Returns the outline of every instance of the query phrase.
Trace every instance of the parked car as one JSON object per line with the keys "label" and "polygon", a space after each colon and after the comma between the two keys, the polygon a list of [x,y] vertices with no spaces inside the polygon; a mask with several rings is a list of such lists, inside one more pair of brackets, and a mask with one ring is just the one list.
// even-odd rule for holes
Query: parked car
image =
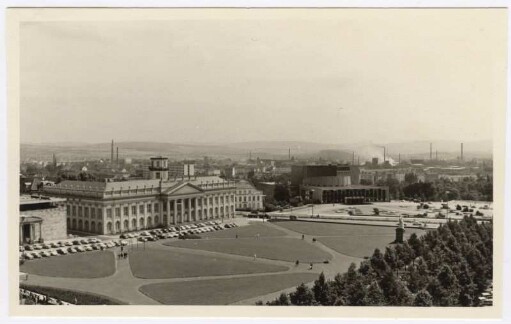
{"label": "parked car", "polygon": [[42,243],[42,248],[45,249],[50,249],[51,247],[49,244],[45,243],[43,245]]}
{"label": "parked car", "polygon": [[146,242],[147,241],[147,237],[146,236],[142,236],[138,238],[138,241],[142,242]]}
{"label": "parked car", "polygon": [[73,254],[73,253],[77,253],[77,252],[76,248],[72,247],[70,247],[66,250],[70,253]]}
{"label": "parked car", "polygon": [[35,258],[42,258],[42,256],[40,252],[32,252],[32,256]]}
{"label": "parked car", "polygon": [[85,250],[88,251],[93,251],[93,250],[92,246],[88,245],[86,247],[85,245]]}
{"label": "parked car", "polygon": [[51,255],[49,251],[41,251],[40,254],[42,257],[50,257]]}
{"label": "parked car", "polygon": [[71,243],[74,245],[80,245],[81,244],[79,240],[75,240]]}
{"label": "parked car", "polygon": [[42,245],[38,244],[34,244],[33,246],[34,250],[38,250],[42,249]]}
{"label": "parked car", "polygon": [[68,246],[69,247],[73,245],[72,242],[68,241],[64,243],[64,246]]}
{"label": "parked car", "polygon": [[58,256],[59,255],[56,250],[52,250],[51,252],[50,250],[50,255],[53,256]]}
{"label": "parked car", "polygon": [[80,252],[85,252],[86,250],[84,246],[79,246],[75,248],[77,249],[76,250]]}
{"label": "parked car", "polygon": [[50,247],[53,248],[58,248],[59,246],[56,242],[52,242],[51,244],[50,242]]}
{"label": "parked car", "polygon": [[121,246],[125,246],[128,245],[128,241],[124,240],[123,240],[121,241],[120,242]]}
{"label": "parked car", "polygon": [[60,248],[56,250],[58,254],[62,255],[66,255],[67,253],[67,252],[64,248]]}
{"label": "parked car", "polygon": [[24,253],[23,256],[24,259],[29,260],[33,260],[34,258],[32,254],[33,253]]}

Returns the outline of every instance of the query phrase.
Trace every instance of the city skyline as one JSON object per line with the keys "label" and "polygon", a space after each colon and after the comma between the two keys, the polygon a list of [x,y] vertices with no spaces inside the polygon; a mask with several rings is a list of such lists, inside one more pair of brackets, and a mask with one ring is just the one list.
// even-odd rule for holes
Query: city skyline
{"label": "city skyline", "polygon": [[[213,12],[207,19],[195,20],[193,12],[183,14],[179,20],[169,20],[125,22],[34,22],[21,24],[21,112],[21,143],[33,143],[66,141],[97,143],[113,137],[120,141],[148,141],[182,143],[210,143],[266,141],[301,141],[339,144],[374,141],[390,143],[406,139],[410,141],[442,139],[468,141],[492,138],[492,111],[502,104],[499,94],[505,86],[505,45],[502,24],[506,23],[504,14],[467,9],[443,11],[394,10],[390,12],[370,11],[312,10],[307,19],[293,11],[267,13],[241,10],[230,12],[232,19],[222,19],[220,12]],[[376,20],[380,24],[367,24]]]}

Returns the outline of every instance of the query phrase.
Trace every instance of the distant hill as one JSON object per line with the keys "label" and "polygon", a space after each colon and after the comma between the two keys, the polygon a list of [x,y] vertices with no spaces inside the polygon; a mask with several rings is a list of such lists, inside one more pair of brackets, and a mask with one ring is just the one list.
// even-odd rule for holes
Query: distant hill
{"label": "distant hill", "polygon": [[[367,143],[361,143],[341,145],[293,141],[260,141],[255,142],[229,143],[220,145],[212,144],[182,144],[158,142],[122,142],[114,143],[115,147],[119,147],[119,158],[146,158],[157,155],[167,156],[170,160],[197,159],[207,156],[215,158],[228,158],[236,160],[252,157],[283,159],[287,158],[290,148],[292,156],[299,158],[321,158],[330,160],[351,161],[353,150],[357,160],[359,157],[361,162],[368,161],[373,157],[377,157],[383,160],[383,150],[382,145]],[[53,153],[57,155],[58,161],[78,161],[88,159],[110,159],[110,153],[111,143],[86,144],[82,143],[63,143],[35,144],[21,144],[20,150],[22,161],[30,159],[47,161],[51,161]],[[403,158],[429,158],[429,141],[385,144],[387,151],[387,156],[397,159],[399,152]],[[491,157],[492,151],[492,141],[481,141],[479,142],[465,142],[464,147],[465,156]],[[433,143],[433,156],[437,150],[442,158],[456,158],[459,154],[459,143],[451,141],[439,141]]]}

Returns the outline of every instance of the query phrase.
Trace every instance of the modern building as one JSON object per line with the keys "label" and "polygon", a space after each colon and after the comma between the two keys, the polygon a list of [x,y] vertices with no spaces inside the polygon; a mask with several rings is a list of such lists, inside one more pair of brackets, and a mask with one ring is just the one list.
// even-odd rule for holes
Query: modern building
{"label": "modern building", "polygon": [[235,183],[224,180],[218,177],[199,177],[191,179],[176,179],[168,178],[165,167],[168,163],[168,159],[161,157],[151,159],[150,172],[150,179],[113,182],[98,182],[64,181],[52,187],[48,187],[46,193],[54,196],[66,198],[66,212],[68,229],[75,231],[100,234],[111,234],[201,221],[213,219],[233,218],[235,210]]}
{"label": "modern building", "polygon": [[188,161],[183,161],[185,162],[172,163],[167,166],[169,175],[169,179],[189,178],[195,176],[195,166],[194,162]]}
{"label": "modern building", "polygon": [[256,189],[250,182],[243,180],[236,182],[236,210],[263,210],[264,206],[264,195],[262,191]]}
{"label": "modern building", "polygon": [[321,203],[334,203],[357,204],[379,201],[389,201],[388,187],[380,186],[360,185],[360,167],[349,165],[303,165],[301,166],[293,166],[292,170],[291,179],[292,186],[298,189],[299,195],[306,199],[312,199]]}
{"label": "modern building", "polygon": [[22,195],[20,198],[20,211],[19,234],[19,243],[21,244],[55,240],[67,238],[66,221],[66,214],[64,204],[66,200],[64,199],[35,196]]}

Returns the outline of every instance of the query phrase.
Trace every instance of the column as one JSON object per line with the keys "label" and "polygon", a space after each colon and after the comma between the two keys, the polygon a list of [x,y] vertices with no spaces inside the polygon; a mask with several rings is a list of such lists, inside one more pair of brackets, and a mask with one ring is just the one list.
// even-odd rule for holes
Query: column
{"label": "column", "polygon": [[190,222],[191,220],[191,211],[192,207],[191,206],[191,202],[192,198],[188,198],[188,217],[187,221]]}
{"label": "column", "polygon": [[[170,201],[167,199],[165,202],[166,206],[167,222],[166,226],[168,227],[171,223],[170,222],[171,213],[170,208]],[[161,209],[163,208],[161,206],[160,208],[160,215],[162,215]]]}
{"label": "column", "polygon": [[206,220],[210,219],[211,217],[211,215],[209,213],[209,196],[206,195],[205,198],[206,201],[205,206],[207,211],[207,215]]}
{"label": "column", "polygon": [[174,218],[174,225],[178,224],[177,223],[177,200],[173,200],[173,204]]}
{"label": "column", "polygon": [[19,227],[19,242],[20,244],[24,243],[23,240],[23,224],[20,224]]}

